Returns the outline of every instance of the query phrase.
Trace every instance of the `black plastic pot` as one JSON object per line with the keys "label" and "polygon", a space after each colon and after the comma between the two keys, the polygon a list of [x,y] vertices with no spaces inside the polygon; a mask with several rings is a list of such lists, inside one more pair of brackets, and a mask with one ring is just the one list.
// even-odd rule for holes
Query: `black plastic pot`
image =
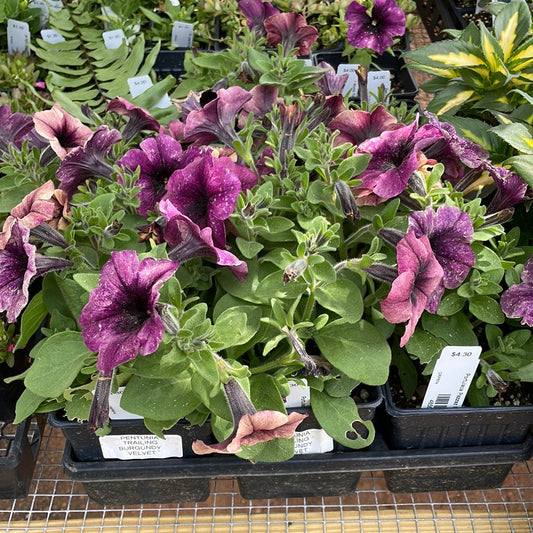
{"label": "black plastic pot", "polygon": [[[206,500],[210,493],[210,481],[217,477],[237,477],[242,497],[250,499],[276,497],[284,498],[305,496],[343,495],[355,492],[362,471],[384,471],[387,485],[392,492],[413,492],[447,490],[487,489],[500,486],[514,464],[527,460],[533,455],[533,436],[529,436],[524,443],[508,445],[418,450],[391,450],[379,434],[372,446],[364,450],[321,454],[299,455],[285,462],[271,463],[252,463],[233,456],[207,456],[177,459],[119,461],[115,460],[85,462],[77,461],[68,442],[63,457],[63,466],[68,476],[83,485],[90,498],[101,504],[118,505],[149,503],[170,503]],[[245,478],[248,488],[243,490],[242,482]]]}
{"label": "black plastic pot", "polygon": [[390,386],[386,384],[383,388],[386,418],[383,425],[388,444],[394,449],[435,448],[470,446],[518,444],[523,442],[530,432],[530,428],[533,424],[533,406],[499,407],[465,407],[438,409],[401,409],[393,403]]}
{"label": "black plastic pot", "polygon": [[[31,419],[27,419],[16,426],[9,427],[3,425],[2,430],[1,448],[7,447],[7,451],[4,456],[0,457],[0,499],[13,499],[26,497],[32,480],[41,440],[41,432],[43,424],[32,424]],[[13,435],[10,435],[10,429],[13,429]]]}
{"label": "black plastic pot", "polygon": [[[377,58],[375,62],[378,68],[373,68],[370,70],[387,70],[391,72],[391,79],[393,84],[393,88],[390,96],[398,100],[413,100],[418,93],[418,88],[411,72],[407,67],[407,63],[400,53],[390,54],[387,53]],[[347,62],[346,58],[342,56],[342,51],[321,51],[312,54],[313,63],[317,66],[320,62],[324,61],[331,65],[336,70],[339,65]],[[357,101],[358,97],[352,99]]]}
{"label": "black plastic pot", "polygon": [[[62,411],[57,411],[50,414],[49,423],[52,427],[61,429],[66,439],[70,444],[76,457],[80,461],[96,461],[104,459],[99,438],[94,432],[90,430],[86,422],[82,423],[67,420]],[[202,426],[191,426],[185,422],[180,422],[163,434],[168,435],[180,435],[182,443],[183,457],[194,457],[191,446],[194,440],[200,439],[210,443],[212,438],[211,429],[209,423]],[[130,419],[128,420],[110,420],[111,431],[108,435],[152,435],[146,427],[142,419]]]}
{"label": "black plastic pot", "polygon": [[185,72],[184,60],[187,49],[173,49],[175,50],[162,49],[158,53],[153,69],[158,79],[163,79],[168,75],[172,75],[177,79],[182,76]]}

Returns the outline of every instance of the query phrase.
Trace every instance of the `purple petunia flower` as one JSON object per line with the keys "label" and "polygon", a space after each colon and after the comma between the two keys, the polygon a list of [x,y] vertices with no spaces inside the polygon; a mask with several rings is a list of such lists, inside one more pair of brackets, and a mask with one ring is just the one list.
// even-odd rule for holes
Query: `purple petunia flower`
{"label": "purple petunia flower", "polygon": [[250,30],[258,33],[261,35],[265,35],[265,29],[263,24],[265,19],[275,14],[280,13],[280,11],[269,2],[260,0],[239,0],[238,6],[247,19],[247,25]]}
{"label": "purple petunia flower", "polygon": [[199,155],[200,149],[196,147],[190,147],[184,152],[180,143],[168,135],[160,135],[154,138],[148,138],[139,143],[140,149],[131,149],[120,159],[119,164],[134,170],[140,166],[140,175],[135,185],[142,187],[139,193],[140,205],[137,212],[146,217],[149,211],[154,211],[158,201],[164,196],[166,183],[174,171],[183,168]]}
{"label": "purple petunia flower", "polygon": [[68,153],[77,147],[83,146],[85,143],[93,134],[92,130],[86,126],[78,119],[63,110],[59,104],[55,103],[52,109],[34,113],[33,120],[36,132],[49,141],[51,147],[62,161]]}
{"label": "purple petunia flower", "polygon": [[434,254],[444,272],[441,287],[435,291],[435,301],[428,307],[430,312],[436,312],[437,307],[445,288],[455,289],[465,280],[475,262],[475,255],[471,246],[474,232],[472,223],[468,213],[461,211],[458,207],[445,205],[440,207],[436,213],[430,206],[423,212],[412,212],[409,216],[409,227],[419,239],[423,235],[427,236]]}
{"label": "purple petunia flower", "polygon": [[228,157],[215,158],[210,152],[204,152],[187,166],[180,170],[175,171],[171,176],[166,186],[167,192],[163,199],[167,199],[183,214],[189,218],[201,228],[209,227],[212,231],[214,245],[218,248],[225,248],[226,236],[224,222],[233,212],[239,193],[252,187],[257,183],[257,178],[251,171],[244,167],[237,165]]}
{"label": "purple petunia flower", "polygon": [[466,138],[457,135],[455,128],[449,123],[439,121],[436,115],[426,112],[426,115],[429,119],[429,124],[422,126],[421,131],[433,132],[435,136],[435,142],[429,145],[424,149],[424,153],[427,158],[435,160],[443,164],[445,168],[443,178],[448,180],[453,186],[464,176],[465,166],[469,168],[477,168],[481,166],[483,162],[488,161],[489,153],[476,143]]}
{"label": "purple petunia flower", "polygon": [[393,37],[404,35],[405,31],[406,18],[403,10],[397,6],[394,0],[375,0],[369,16],[366,7],[356,1],[352,2],[348,7],[345,14],[345,20],[348,24],[347,37],[348,43],[358,49],[371,49],[381,56],[393,43]]}
{"label": "purple petunia flower", "polygon": [[4,228],[4,232],[0,252],[0,311],[7,311],[7,318],[10,323],[14,323],[28,301],[30,280],[37,274],[36,259],[36,247],[29,243],[30,231],[22,223],[15,219],[8,228]]}
{"label": "purple petunia flower", "polygon": [[90,293],[89,302],[83,309],[79,319],[85,344],[89,349],[98,353],[97,368],[105,376],[110,376],[114,368],[133,359],[139,354],[143,356],[155,352],[164,335],[164,326],[155,306],[159,298],[159,290],[164,282],[170,278],[179,266],[170,260],[146,258],[140,262],[135,251],[125,250],[118,252],[112,252],[110,260],[103,266],[97,288]]}
{"label": "purple petunia flower", "polygon": [[213,141],[219,141],[233,149],[233,142],[238,139],[234,126],[237,115],[246,103],[252,98],[252,94],[246,90],[238,86],[233,86],[228,89],[220,89],[216,92],[217,97],[208,103],[200,110],[193,110],[187,115],[184,133],[185,138],[184,142],[194,142],[200,144],[209,144]]}
{"label": "purple petunia flower", "polygon": [[6,103],[0,107],[0,130],[2,134],[0,137],[0,152],[7,152],[10,143],[13,143],[19,150],[24,140],[27,139],[31,140],[32,131],[34,128],[32,117],[23,113],[12,113],[10,108]]}
{"label": "purple petunia flower", "polygon": [[322,93],[326,96],[341,94],[345,86],[348,79],[348,74],[338,75],[336,71],[328,62],[321,61],[318,66],[326,70],[321,78],[316,81],[316,85],[320,88]]}
{"label": "purple petunia flower", "polygon": [[213,243],[211,228],[207,227],[202,229],[190,219],[178,211],[169,200],[162,200],[159,205],[159,209],[166,219],[164,238],[170,249],[168,258],[180,264],[194,257],[213,257],[218,265],[228,266],[235,276],[241,281],[245,279],[248,271],[247,264],[230,252],[216,247]]}
{"label": "purple petunia flower", "polygon": [[107,126],[100,126],[96,132],[94,132],[84,145],[75,148],[65,156],[58,169],[56,176],[60,182],[60,189],[65,191],[70,199],[77,191],[79,186],[84,184],[87,180],[99,176],[109,179],[111,175],[114,171],[112,166],[105,161],[105,158],[111,149],[112,145],[118,142],[122,139],[121,133],[114,129],[110,130]]}
{"label": "purple petunia flower", "polygon": [[521,202],[528,197],[528,185],[518,174],[510,170],[494,165],[488,161],[484,161],[480,168],[489,173],[497,187],[497,190],[487,208],[487,214],[492,214],[504,210]]}
{"label": "purple petunia flower", "polygon": [[531,257],[524,265],[521,277],[522,282],[518,284],[513,285],[501,295],[500,302],[501,308],[505,315],[509,318],[521,319],[521,324],[533,327],[533,257]]}
{"label": "purple petunia flower", "polygon": [[340,131],[339,135],[335,139],[335,143],[340,144],[348,142],[358,145],[369,139],[375,138],[379,136],[384,132],[398,129],[404,127],[404,124],[398,123],[397,119],[387,111],[383,105],[379,105],[371,111],[348,109],[342,112],[329,123],[328,128],[332,131]]}
{"label": "purple petunia flower", "polygon": [[122,131],[122,135],[126,143],[133,139],[140,131],[147,130],[159,132],[161,128],[160,124],[156,119],[151,116],[149,112],[142,108],[133,104],[121,97],[117,97],[112,100],[108,104],[105,111],[111,111],[123,116],[129,116],[129,121]]}
{"label": "purple petunia flower", "polygon": [[443,270],[433,253],[428,237],[424,234],[419,238],[410,230],[400,241],[397,246],[398,277],[393,281],[391,289],[386,299],[381,302],[381,311],[386,320],[391,323],[398,323],[407,322],[405,332],[400,341],[400,346],[404,346],[412,335],[419,320],[424,310],[435,305],[433,294],[441,284],[444,275]]}
{"label": "purple petunia flower", "polygon": [[264,26],[267,32],[266,36],[268,44],[272,46],[282,45],[285,55],[296,48],[296,56],[306,56],[310,54],[311,47],[318,37],[318,31],[315,27],[308,25],[305,19],[301,14],[290,12],[288,13],[278,13],[267,18],[264,22]]}
{"label": "purple petunia flower", "polygon": [[362,180],[362,184],[355,191],[358,198],[364,203],[375,205],[385,200],[401,194],[407,186],[410,177],[419,167],[420,150],[432,139],[426,131],[417,132],[418,125],[416,119],[412,124],[390,131],[385,131],[378,137],[362,142],[356,149],[356,154],[371,154],[372,157],[366,169],[358,177]]}

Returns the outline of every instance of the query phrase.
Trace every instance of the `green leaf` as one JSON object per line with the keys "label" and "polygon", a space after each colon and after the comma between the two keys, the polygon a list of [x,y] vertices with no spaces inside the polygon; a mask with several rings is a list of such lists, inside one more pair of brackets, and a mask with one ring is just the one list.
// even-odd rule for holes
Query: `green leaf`
{"label": "green leaf", "polygon": [[416,329],[405,346],[405,348],[409,354],[416,356],[422,364],[428,364],[437,356],[441,353],[442,349],[446,346],[446,342],[442,339],[431,334],[423,330]]}
{"label": "green leaf", "polygon": [[24,348],[33,335],[40,327],[48,312],[44,304],[42,290],[34,296],[25,309],[22,315],[20,325],[20,335],[15,346],[15,350]]}
{"label": "green leaf", "polygon": [[363,312],[363,300],[359,288],[349,280],[341,279],[320,287],[315,292],[316,301],[325,308],[336,313],[350,323],[356,323],[361,319]]}
{"label": "green leaf", "polygon": [[261,324],[260,319],[262,315],[261,309],[255,306],[243,306],[239,307],[234,307],[227,309],[221,313],[214,324],[216,335],[216,342],[222,344],[216,348],[220,350],[244,344],[250,340],[257,332]]}
{"label": "green leaf", "polygon": [[333,397],[323,392],[311,389],[311,404],[313,411],[320,425],[334,440],[347,447],[357,449],[369,446],[373,442],[375,435],[375,430],[371,421],[365,421],[360,418],[355,401],[350,397]]}
{"label": "green leaf", "polygon": [[503,124],[490,129],[511,146],[524,154],[533,155],[533,136],[531,128],[524,124],[518,123],[512,123],[508,124]]}
{"label": "green leaf", "polygon": [[493,324],[500,324],[505,321],[505,317],[498,302],[488,296],[473,296],[469,301],[469,311],[480,320],[486,323]]}
{"label": "green leaf", "polygon": [[51,273],[44,278],[43,285],[43,296],[45,305],[51,314],[54,311],[59,312],[62,316],[73,319],[77,322],[79,316],[88,298],[86,291],[74,280],[62,278],[55,273]]}
{"label": "green leaf", "polygon": [[351,324],[343,321],[337,321],[327,325],[315,334],[315,340],[324,357],[337,368],[350,377],[368,385],[380,385],[385,383],[388,377],[391,358],[390,348],[386,340],[372,324],[362,320],[355,324]]}
{"label": "green leaf", "polygon": [[371,154],[361,154],[359,155],[355,155],[342,160],[337,169],[338,175],[338,179],[347,180],[351,179],[356,176],[357,176],[366,169],[371,158]]}
{"label": "green leaf", "polygon": [[55,398],[61,396],[66,389],[70,387],[84,365],[86,359],[93,353],[87,349],[80,333],[71,331],[62,331],[47,338],[35,346],[30,355],[34,360],[24,380],[25,386],[35,394],[45,398]]}
{"label": "green leaf", "polygon": [[442,298],[438,308],[437,313],[440,316],[449,316],[453,315],[458,312],[463,308],[465,300],[459,296],[455,292],[451,292]]}
{"label": "green leaf", "polygon": [[245,258],[251,259],[257,256],[260,251],[264,248],[263,244],[253,241],[248,241],[240,237],[236,237],[236,243],[240,251]]}
{"label": "green leaf", "polygon": [[95,289],[98,285],[100,275],[96,273],[77,273],[73,275],[74,282],[75,280],[85,291],[90,292]]}
{"label": "green leaf", "polygon": [[510,165],[530,187],[533,187],[533,155],[516,155],[505,160],[504,163],[506,165]]}
{"label": "green leaf", "polygon": [[478,346],[478,340],[472,329],[472,325],[463,313],[459,313],[450,317],[442,317],[427,313],[422,314],[422,325],[425,330],[433,335],[442,339],[450,346]]}
{"label": "green leaf", "polygon": [[29,389],[25,389],[20,396],[16,404],[14,424],[18,424],[36,412],[38,408],[47,398],[36,394]]}

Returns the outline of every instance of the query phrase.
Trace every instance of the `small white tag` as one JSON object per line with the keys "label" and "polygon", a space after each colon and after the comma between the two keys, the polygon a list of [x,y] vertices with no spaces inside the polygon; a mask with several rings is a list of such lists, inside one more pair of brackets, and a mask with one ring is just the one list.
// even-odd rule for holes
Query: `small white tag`
{"label": "small white tag", "polygon": [[170,0],[170,3],[175,7],[179,7],[180,5],[180,0]]}
{"label": "small white tag", "polygon": [[346,96],[349,92],[351,97],[355,97],[358,96],[359,84],[359,79],[357,75],[357,70],[360,66],[356,64],[339,64],[337,68],[337,74],[339,75],[348,74],[348,78],[344,87],[343,92],[343,96]]}
{"label": "small white tag", "polygon": [[103,31],[102,35],[106,49],[116,49],[120,47],[126,39],[123,29],[117,29],[115,30]]}
{"label": "small white tag", "polygon": [[116,393],[111,393],[109,397],[109,418],[113,420],[136,419],[143,419],[143,417],[129,412],[122,408],[120,404],[125,387],[120,387]]}
{"label": "small white tag", "polygon": [[310,389],[305,379],[302,380],[303,385],[294,381],[289,381],[290,390],[289,395],[285,398],[284,403],[285,407],[290,408],[297,408],[310,405]]}
{"label": "small white tag", "polygon": [[300,61],[303,61],[306,67],[307,66],[313,66],[313,63],[311,59],[309,58],[303,58],[305,59],[300,59]]}
{"label": "small white tag", "polygon": [[177,457],[183,457],[183,448],[181,435],[166,435],[166,439],[162,439],[154,435],[148,434],[146,435],[107,435],[99,438],[103,456],[107,459],[120,459],[124,460],[135,459],[147,459]]}
{"label": "small white tag", "polygon": [[193,33],[193,24],[189,23],[176,21],[173,24],[171,40],[171,45],[180,48],[190,48],[192,47],[194,31]]}
{"label": "small white tag", "polygon": [[310,429],[302,431],[295,432],[294,443],[295,455],[317,453],[324,453],[332,451],[334,446],[333,439],[322,429]]}
{"label": "small white tag", "polygon": [[[135,98],[137,96],[141,94],[154,84],[148,75],[145,75],[132,78],[128,78],[128,84],[131,95]],[[154,107],[163,108],[169,107],[172,103],[167,93]]]}
{"label": "small white tag", "polygon": [[461,407],[469,387],[479,363],[479,358],[482,350],[481,346],[448,346],[443,349],[439,358],[436,363],[421,408],[434,408]]}
{"label": "small white tag", "polygon": [[377,101],[377,96],[379,93],[379,87],[384,86],[383,90],[384,94],[388,94],[391,90],[391,86],[390,71],[384,70],[386,71],[369,71],[368,74],[367,81],[368,95],[369,105]]}
{"label": "small white tag", "polygon": [[31,0],[28,5],[28,7],[33,8],[40,8],[39,24],[40,28],[45,27],[48,21],[49,15],[49,10],[47,4],[45,0]]}
{"label": "small white tag", "polygon": [[12,19],[7,19],[7,30],[8,52],[11,56],[17,53],[21,53],[27,51],[29,52],[29,46],[28,46],[31,37],[29,29],[29,23]]}
{"label": "small white tag", "polygon": [[43,40],[46,42],[54,44],[65,41],[65,39],[60,33],[55,30],[49,29],[43,29],[40,33]]}

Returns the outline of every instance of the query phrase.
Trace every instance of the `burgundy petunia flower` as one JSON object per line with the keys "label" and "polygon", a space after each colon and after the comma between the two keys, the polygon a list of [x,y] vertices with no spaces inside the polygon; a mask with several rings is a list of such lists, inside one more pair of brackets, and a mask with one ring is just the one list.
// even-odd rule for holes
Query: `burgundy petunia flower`
{"label": "burgundy petunia flower", "polygon": [[168,253],[168,258],[180,264],[194,257],[209,257],[214,258],[217,264],[223,266],[228,266],[235,276],[241,281],[245,279],[248,271],[247,264],[230,252],[216,247],[213,242],[211,227],[201,228],[190,219],[178,211],[169,200],[162,200],[159,205],[159,209],[166,219],[164,238],[170,249]]}
{"label": "burgundy petunia flower", "polygon": [[242,446],[251,446],[263,442],[267,442],[276,438],[293,438],[297,426],[309,415],[293,412],[288,415],[273,410],[257,411],[246,393],[235,379],[231,379],[228,383],[223,384],[225,394],[232,414],[234,429],[231,435],[225,441],[212,445],[206,444],[198,439],[191,444],[195,454],[202,455],[213,453],[232,454],[242,451]]}
{"label": "burgundy petunia flower", "polygon": [[307,24],[305,17],[298,13],[291,12],[275,14],[267,18],[264,22],[264,26],[267,33],[266,36],[268,44],[272,46],[282,45],[285,55],[296,48],[296,56],[306,56],[310,54],[311,47],[318,38],[318,30],[314,27]]}
{"label": "burgundy petunia flower", "polygon": [[170,278],[179,266],[170,260],[146,258],[140,262],[135,251],[125,250],[118,252],[112,252],[110,260],[103,266],[97,288],[90,293],[89,302],[83,309],[79,319],[85,344],[89,349],[98,353],[97,368],[105,376],[110,376],[114,368],[133,359],[139,354],[144,356],[155,352],[164,335],[164,325],[154,306],[159,298],[159,290],[164,282]]}
{"label": "burgundy petunia flower", "polygon": [[252,94],[246,90],[238,86],[233,86],[228,89],[220,89],[216,92],[217,97],[208,103],[200,110],[193,110],[187,115],[184,133],[185,138],[184,142],[194,142],[198,144],[209,144],[214,141],[218,140],[229,147],[233,148],[233,142],[238,139],[235,129],[235,121],[238,114],[245,104],[252,98]]}
{"label": "burgundy petunia flower", "polygon": [[497,189],[487,209],[487,214],[491,214],[502,211],[519,203],[528,198],[528,184],[516,173],[510,170],[494,165],[488,161],[482,163],[481,168],[489,173],[497,187]]}
{"label": "burgundy petunia flower", "polygon": [[405,332],[400,341],[400,346],[404,346],[412,335],[423,312],[429,305],[434,309],[435,301],[432,295],[438,288],[442,281],[444,273],[442,268],[433,253],[427,236],[416,237],[413,231],[409,231],[400,241],[397,246],[398,277],[393,281],[391,289],[386,299],[381,302],[381,311],[386,320],[391,323],[398,323],[407,322]]}
{"label": "burgundy petunia flower", "polygon": [[510,318],[521,319],[521,325],[533,326],[533,256],[524,265],[521,277],[522,282],[518,284],[513,285],[501,295],[500,302],[501,308],[505,315]]}
{"label": "burgundy petunia flower", "polygon": [[128,116],[129,120],[121,133],[126,143],[133,139],[138,133],[144,130],[159,132],[161,128],[160,124],[156,119],[151,116],[149,112],[142,108],[133,104],[121,97],[117,97],[110,101],[106,108],[106,112],[111,111],[123,116]]}
{"label": "burgundy petunia flower", "polygon": [[64,158],[59,167],[56,176],[60,182],[60,189],[65,191],[70,199],[77,191],[79,186],[84,184],[87,180],[99,176],[109,179],[111,175],[114,171],[112,166],[104,160],[111,149],[112,145],[123,139],[119,131],[114,129],[110,130],[107,126],[100,126],[97,131],[93,133],[83,146],[76,147]]}
{"label": "burgundy petunia flower", "polygon": [[1,243],[0,254],[0,311],[6,311],[8,321],[13,324],[28,302],[30,281],[37,274],[36,259],[36,247],[29,243],[30,230],[19,221],[15,219],[10,226],[4,229],[4,236],[5,240]]}
{"label": "burgundy petunia flower", "polygon": [[[444,288],[453,289],[458,288],[466,278],[475,262],[475,255],[471,247],[474,231],[470,216],[456,207],[446,205],[441,207],[435,212],[430,206],[424,211],[412,212],[409,216],[409,227],[419,239],[423,234],[427,236],[436,259],[443,269],[442,287],[436,291],[437,308],[443,292]],[[436,307],[430,305],[429,312],[436,312]]]}
{"label": "burgundy petunia flower", "polygon": [[370,49],[381,55],[394,43],[393,38],[404,35],[405,31],[406,18],[403,10],[397,6],[394,0],[375,0],[371,9],[371,14],[369,14],[366,7],[357,1],[352,2],[348,7],[345,14],[345,20],[348,24],[347,37],[348,43],[358,49]]}
{"label": "burgundy petunia flower", "polygon": [[257,183],[257,178],[251,171],[244,167],[237,165],[228,157],[215,158],[210,152],[204,152],[187,166],[180,170],[176,170],[171,176],[166,187],[167,192],[163,199],[167,199],[183,214],[189,218],[201,228],[209,227],[212,231],[214,245],[218,248],[225,248],[225,229],[224,222],[233,212],[239,193],[252,187]]}
{"label": "burgundy petunia flower", "polygon": [[129,150],[120,160],[117,164],[126,166],[132,170],[140,167],[139,179],[134,185],[142,187],[139,193],[140,205],[137,212],[146,217],[149,211],[154,211],[157,203],[165,195],[165,187],[172,173],[176,170],[183,168],[199,155],[200,149],[196,147],[191,147],[184,152],[180,143],[168,135],[159,135],[154,138],[147,138],[139,144],[140,149]]}
{"label": "burgundy petunia flower", "polygon": [[7,152],[10,144],[13,143],[19,150],[21,147],[23,142],[31,133],[34,127],[32,117],[23,113],[12,113],[10,107],[6,104],[0,106],[0,131],[3,133],[0,136],[0,152]]}
{"label": "burgundy petunia flower", "polygon": [[55,103],[52,109],[34,113],[33,118],[35,129],[40,135],[49,141],[51,147],[62,161],[70,151],[77,147],[83,146],[88,139],[93,135],[93,131],[79,120],[63,110],[59,104]]}
{"label": "burgundy petunia flower", "polygon": [[421,150],[431,138],[426,130],[420,133],[416,131],[418,127],[416,119],[412,124],[390,131],[385,131],[378,137],[369,139],[359,144],[355,152],[359,154],[371,154],[372,157],[366,169],[358,177],[362,180],[362,184],[355,191],[360,203],[375,205],[385,200],[396,196],[404,191],[412,174],[420,167]]}
{"label": "burgundy petunia flower", "polygon": [[345,86],[348,79],[348,74],[338,75],[336,71],[328,62],[321,61],[318,66],[326,70],[322,77],[315,82],[325,96],[341,94]]}
{"label": "burgundy petunia flower", "polygon": [[342,112],[329,123],[328,128],[332,131],[339,131],[340,133],[335,139],[335,144],[341,144],[349,142],[357,146],[367,140],[378,137],[384,132],[395,130],[404,127],[404,124],[398,123],[397,119],[387,111],[383,105],[379,105],[369,112],[362,110],[348,109]]}
{"label": "burgundy petunia flower", "polygon": [[275,14],[280,13],[280,11],[269,2],[260,0],[239,0],[238,6],[247,19],[247,25],[249,29],[263,35],[265,34],[264,21],[267,18]]}
{"label": "burgundy petunia flower", "polygon": [[483,162],[488,160],[489,154],[482,147],[466,138],[462,137],[457,134],[455,129],[451,124],[439,121],[436,115],[427,112],[425,113],[429,120],[429,124],[422,126],[421,131],[433,132],[435,136],[435,142],[429,145],[424,149],[424,153],[427,158],[435,160],[443,164],[445,168],[443,178],[448,180],[453,186],[464,176],[465,166],[472,169],[480,167]]}

